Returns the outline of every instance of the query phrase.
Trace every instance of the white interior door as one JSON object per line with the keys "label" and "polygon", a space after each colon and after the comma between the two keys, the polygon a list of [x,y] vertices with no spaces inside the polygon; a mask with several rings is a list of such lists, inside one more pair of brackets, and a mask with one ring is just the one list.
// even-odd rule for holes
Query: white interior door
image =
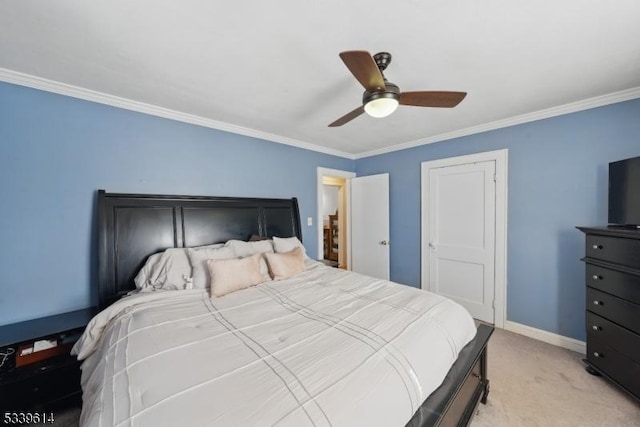
{"label": "white interior door", "polygon": [[351,178],[351,238],[352,270],[366,275],[382,279],[389,280],[389,174],[383,174]]}
{"label": "white interior door", "polygon": [[429,169],[428,226],[429,290],[451,298],[465,307],[474,318],[494,324],[495,243],[496,205],[495,177],[496,170],[496,161],[481,162]]}

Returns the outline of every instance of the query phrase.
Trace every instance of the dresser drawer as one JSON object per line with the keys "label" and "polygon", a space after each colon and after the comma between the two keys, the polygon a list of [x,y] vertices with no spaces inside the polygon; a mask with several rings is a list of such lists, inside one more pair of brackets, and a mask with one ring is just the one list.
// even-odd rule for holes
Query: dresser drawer
{"label": "dresser drawer", "polygon": [[586,240],[586,257],[607,261],[633,268],[640,269],[640,240],[624,238],[595,235],[587,235]]}
{"label": "dresser drawer", "polygon": [[640,305],[640,276],[625,273],[587,263],[586,268],[586,280],[587,286],[594,288],[633,302]]}
{"label": "dresser drawer", "polygon": [[636,334],[605,319],[591,312],[586,312],[587,337],[588,341],[595,340],[603,342],[620,353],[628,357],[635,362],[640,363],[640,335]]}
{"label": "dresser drawer", "polygon": [[586,304],[587,310],[607,319],[636,333],[640,333],[640,305],[635,304],[587,286],[586,299]]}
{"label": "dresser drawer", "polygon": [[604,342],[597,338],[587,340],[587,361],[626,389],[632,394],[640,399],[640,365],[611,347]]}

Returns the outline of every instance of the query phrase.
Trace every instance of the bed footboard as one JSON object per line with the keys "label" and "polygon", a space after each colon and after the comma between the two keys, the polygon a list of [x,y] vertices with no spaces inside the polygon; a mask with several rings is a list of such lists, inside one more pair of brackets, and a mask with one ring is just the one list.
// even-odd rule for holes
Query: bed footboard
{"label": "bed footboard", "polygon": [[461,351],[457,360],[451,368],[442,384],[421,406],[406,426],[411,427],[454,426],[466,426],[470,423],[479,402],[486,403],[489,390],[489,381],[487,375],[487,343],[494,330],[493,326],[483,325],[478,326],[476,337]]}

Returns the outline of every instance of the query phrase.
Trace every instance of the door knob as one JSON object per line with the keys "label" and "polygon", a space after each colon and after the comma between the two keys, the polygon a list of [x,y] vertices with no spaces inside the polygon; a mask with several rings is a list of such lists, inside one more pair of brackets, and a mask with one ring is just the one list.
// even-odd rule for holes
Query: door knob
{"label": "door knob", "polygon": [[385,246],[389,244],[390,243],[386,240],[383,240],[379,242],[380,245],[384,245]]}

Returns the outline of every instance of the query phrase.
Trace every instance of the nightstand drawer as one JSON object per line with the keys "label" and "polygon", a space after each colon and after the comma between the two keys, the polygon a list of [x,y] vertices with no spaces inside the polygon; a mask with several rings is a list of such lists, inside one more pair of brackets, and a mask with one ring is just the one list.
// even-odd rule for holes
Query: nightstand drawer
{"label": "nightstand drawer", "polygon": [[600,236],[602,235],[587,235],[586,242],[586,257],[591,258],[598,259],[637,269],[640,269],[640,240],[623,238]]}
{"label": "nightstand drawer", "polygon": [[7,410],[22,411],[44,407],[56,401],[80,392],[80,377],[81,373],[78,362],[72,360],[70,356],[65,356],[66,360],[59,359],[54,363],[37,363],[31,372],[16,373],[15,377],[7,377],[0,385],[0,410]]}
{"label": "nightstand drawer", "polygon": [[636,362],[640,364],[640,335],[636,334],[605,319],[593,313],[587,311],[586,315],[587,329],[587,337],[588,341],[594,340],[605,343],[612,348]]}
{"label": "nightstand drawer", "polygon": [[640,313],[640,305],[632,303],[614,296],[589,287],[587,287],[586,298],[586,304],[587,310],[592,312],[605,318],[636,333],[640,333],[640,316],[637,314]]}
{"label": "nightstand drawer", "polygon": [[594,265],[587,263],[586,268],[586,280],[587,286],[600,290],[635,303],[640,304],[640,276],[621,272],[607,268]]}
{"label": "nightstand drawer", "polygon": [[[48,409],[80,401],[80,362],[69,354],[69,349],[81,334],[87,324],[97,312],[96,307],[78,310],[6,325],[0,326],[0,348],[27,349],[31,348],[32,353],[31,357],[23,357],[20,364],[16,363],[15,369],[6,369],[0,376],[0,410],[22,411]],[[51,350],[33,350],[37,343],[43,340],[50,341],[56,344]],[[20,352],[16,349],[16,357],[21,357]]]}

